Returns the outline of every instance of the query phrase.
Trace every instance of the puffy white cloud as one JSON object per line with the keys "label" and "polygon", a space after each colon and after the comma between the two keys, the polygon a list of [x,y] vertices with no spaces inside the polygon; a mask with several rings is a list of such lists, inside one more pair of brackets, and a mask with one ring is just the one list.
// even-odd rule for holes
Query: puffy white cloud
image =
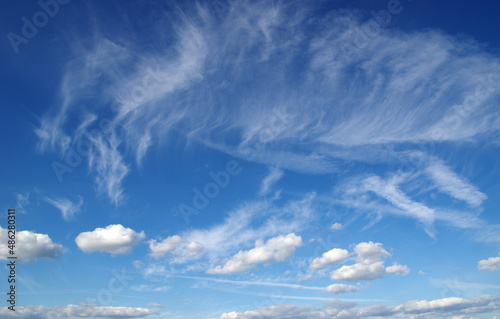
{"label": "puffy white cloud", "polygon": [[377,261],[383,258],[389,257],[390,255],[383,247],[382,243],[374,243],[372,241],[368,242],[364,242],[360,243],[355,246],[354,251],[357,255],[356,261],[360,262],[368,262]]}
{"label": "puffy white cloud", "polygon": [[382,261],[377,262],[369,263],[358,263],[351,265],[346,265],[336,270],[331,273],[331,279],[339,281],[347,281],[349,282],[363,280],[373,280],[381,277],[381,276],[384,271],[384,265]]}
{"label": "puffy white cloud", "polygon": [[500,307],[500,296],[495,296],[483,295],[474,299],[452,298],[447,298],[428,301],[427,300],[403,302],[400,306],[390,306],[381,304],[360,308],[354,303],[340,302],[326,303],[321,307],[314,307],[285,304],[264,307],[254,310],[243,312],[229,312],[221,315],[219,319],[265,319],[284,318],[305,319],[328,318],[346,318],[355,319],[379,317],[410,318],[439,318],[462,318],[462,316],[468,316],[463,318],[471,318],[469,314],[493,314],[497,312]]}
{"label": "puffy white cloud", "polygon": [[331,250],[322,254],[322,256],[314,259],[311,263],[309,267],[312,270],[316,270],[342,261],[349,256],[349,252],[348,251],[344,249],[335,248]]}
{"label": "puffy white cloud", "polygon": [[409,270],[407,266],[402,266],[398,264],[385,268],[384,265],[384,259],[391,255],[384,249],[382,243],[362,242],[356,245],[353,250],[356,255],[356,263],[351,265],[345,265],[331,272],[331,277],[333,280],[353,282],[353,281],[368,280],[374,280],[381,277],[383,273],[399,275],[406,275]]}
{"label": "puffy white cloud", "polygon": [[396,263],[395,262],[392,266],[386,267],[385,272],[387,274],[398,275],[405,276],[409,274],[410,270],[405,264],[404,266]]}
{"label": "puffy white cloud", "polygon": [[[62,255],[63,245],[53,243],[50,237],[45,234],[41,234],[29,231],[16,231],[16,244],[14,248],[15,255],[21,262],[28,263],[36,261],[36,259],[41,258],[57,259]],[[5,239],[0,241],[0,259],[5,260],[9,255],[8,241],[7,238],[8,230],[0,227],[0,238]]]}
{"label": "puffy white cloud", "polygon": [[285,236],[281,235],[270,239],[264,243],[261,239],[255,242],[255,248],[247,251],[240,251],[226,262],[223,266],[218,266],[207,271],[210,274],[229,274],[245,272],[258,264],[280,262],[288,260],[293,254],[296,248],[303,245],[302,238],[292,233]]}
{"label": "puffy white cloud", "polygon": [[199,243],[195,242],[189,242],[185,247],[185,249],[189,252],[188,256],[192,256],[200,254],[203,250],[203,245]]}
{"label": "puffy white cloud", "polygon": [[176,251],[176,257],[187,257],[194,256],[200,254],[203,250],[203,245],[197,242],[190,242],[176,235],[165,238],[162,242],[158,242],[155,240],[150,240],[149,243],[150,253],[149,255],[155,259],[163,258],[168,252]]}
{"label": "puffy white cloud", "polygon": [[150,253],[149,255],[154,258],[157,259],[164,257],[166,254],[172,251],[177,248],[178,244],[182,242],[183,240],[180,236],[176,235],[169,237],[166,238],[162,241],[158,243],[157,240],[150,240],[149,243]]}
{"label": "puffy white cloud", "polygon": [[343,229],[343,225],[339,223],[336,223],[332,224],[330,228],[332,231],[341,230]]}
{"label": "puffy white cloud", "polygon": [[30,306],[16,307],[16,311],[14,312],[5,307],[0,308],[0,317],[7,319],[51,319],[56,318],[60,319],[95,318],[136,318],[145,317],[159,313],[158,311],[144,308],[120,307],[85,305],[65,305],[63,306],[55,306],[51,307],[41,306]]}
{"label": "puffy white cloud", "polygon": [[351,293],[355,292],[359,290],[359,288],[355,286],[343,284],[333,284],[325,288],[325,291],[330,293],[333,294]]}
{"label": "puffy white cloud", "polygon": [[491,257],[485,260],[480,260],[478,263],[478,269],[483,270],[495,271],[500,269],[500,257]]}
{"label": "puffy white cloud", "polygon": [[87,253],[98,252],[107,252],[113,255],[122,255],[131,253],[133,247],[139,244],[139,242],[145,238],[145,234],[142,230],[139,234],[130,228],[126,228],[120,224],[110,225],[105,228],[97,228],[93,231],[80,233],[76,238],[75,241],[78,247],[83,251]]}

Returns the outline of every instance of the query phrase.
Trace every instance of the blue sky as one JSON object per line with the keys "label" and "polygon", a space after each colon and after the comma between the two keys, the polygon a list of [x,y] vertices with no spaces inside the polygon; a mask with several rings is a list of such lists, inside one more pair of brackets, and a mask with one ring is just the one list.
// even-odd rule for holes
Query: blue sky
{"label": "blue sky", "polygon": [[[1,51],[2,145],[5,152],[0,160],[2,209],[16,208],[18,233],[17,312],[0,307],[1,318],[207,318],[231,319],[270,318],[500,318],[500,167],[498,163],[500,140],[500,72],[499,5],[491,1],[246,1],[43,1],[2,3],[0,26],[4,35]],[[0,259],[7,261],[7,240],[1,241]],[[7,216],[0,231],[6,237]],[[7,293],[6,281],[0,291]]]}

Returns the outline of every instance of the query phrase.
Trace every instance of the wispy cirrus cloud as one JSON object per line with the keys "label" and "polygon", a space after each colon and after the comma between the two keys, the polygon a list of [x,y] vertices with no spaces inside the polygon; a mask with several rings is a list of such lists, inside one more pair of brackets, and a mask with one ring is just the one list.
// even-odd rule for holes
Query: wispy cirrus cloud
{"label": "wispy cirrus cloud", "polygon": [[278,168],[271,168],[269,173],[262,181],[261,186],[259,192],[260,195],[264,195],[269,193],[274,184],[282,178],[284,174],[284,172]]}
{"label": "wispy cirrus cloud", "polygon": [[[365,177],[357,177],[346,180],[344,185],[337,188],[343,199],[334,201],[340,205],[352,207],[371,214],[376,214],[379,221],[383,216],[391,215],[405,217],[417,220],[429,236],[436,238],[436,224],[463,229],[477,230],[482,229],[473,237],[478,241],[495,241],[499,239],[495,234],[496,225],[490,225],[479,217],[482,202],[488,197],[464,178],[455,173],[447,166],[435,158],[420,153],[419,157],[424,156],[420,166],[410,173],[396,172],[383,178],[376,175]],[[444,205],[439,201],[431,200],[436,194],[435,189],[441,193],[447,194],[451,199],[458,199],[468,202],[474,210],[464,210],[460,205]],[[425,195],[430,195],[425,202],[414,198],[412,192],[416,185],[431,185],[431,187],[420,187],[418,197],[423,199]]]}
{"label": "wispy cirrus cloud", "polygon": [[63,219],[67,221],[73,219],[74,215],[81,211],[81,207],[83,204],[83,198],[79,196],[78,203],[73,202],[66,198],[59,198],[61,197],[54,198],[50,198],[45,196],[41,196],[42,199],[53,206],[60,210],[62,215]]}
{"label": "wispy cirrus cloud", "polygon": [[484,193],[480,192],[478,188],[465,179],[454,172],[448,167],[438,161],[434,160],[426,169],[426,173],[430,175],[431,178],[439,189],[453,197],[466,202],[472,206],[480,206],[487,197]]}
{"label": "wispy cirrus cloud", "polygon": [[315,220],[314,206],[315,194],[307,194],[303,198],[289,201],[283,205],[277,205],[270,200],[266,200],[250,202],[245,203],[230,212],[223,222],[207,228],[189,230],[182,233],[180,237],[190,241],[199,242],[204,248],[204,253],[210,258],[225,258],[229,254],[234,253],[242,248],[252,245],[258,240],[292,232],[298,232],[307,228],[311,221]]}
{"label": "wispy cirrus cloud", "polygon": [[[423,142],[442,142],[479,141],[500,129],[499,115],[495,110],[495,102],[500,93],[500,60],[473,42],[462,42],[451,36],[432,30],[410,33],[383,28],[352,54],[346,54],[346,47],[357,46],[352,35],[366,26],[366,22],[353,12],[330,12],[315,18],[316,24],[307,23],[316,5],[308,3],[270,3],[259,1],[232,3],[222,23],[214,11],[202,4],[188,9],[181,6],[159,18],[151,32],[165,38],[164,29],[172,30],[166,41],[156,41],[153,53],[147,53],[133,41],[135,34],[122,34],[114,41],[101,35],[94,37],[92,45],[75,46],[75,59],[69,63],[60,88],[60,106],[45,114],[37,132],[41,149],[60,148],[63,154],[77,142],[77,134],[68,128],[68,119],[80,113],[77,106],[86,101],[91,112],[110,120],[111,140],[94,139],[95,149],[87,160],[98,191],[107,195],[115,205],[124,199],[123,180],[132,169],[131,157],[139,167],[150,148],[161,141],[168,142],[172,130],[186,137],[186,143],[202,143],[217,150],[252,161],[300,172],[323,174],[335,171],[339,161],[353,157],[352,153],[361,149],[367,154],[355,156],[357,161],[368,161],[379,156],[379,145],[417,145]],[[442,191],[477,207],[486,198],[462,178],[431,166],[429,173]],[[431,224],[431,211],[399,194],[394,199]],[[443,183],[451,178],[462,183],[451,188]],[[298,77],[287,76],[292,66]],[[105,92],[100,97],[93,95],[94,91]],[[109,113],[109,105],[115,113]]]}

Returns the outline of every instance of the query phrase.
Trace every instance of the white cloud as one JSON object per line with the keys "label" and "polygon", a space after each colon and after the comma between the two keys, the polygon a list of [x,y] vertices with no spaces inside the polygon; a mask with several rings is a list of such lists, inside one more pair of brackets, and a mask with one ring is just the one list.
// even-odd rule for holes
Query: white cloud
{"label": "white cloud", "polygon": [[254,310],[243,312],[237,312],[235,311],[222,314],[219,319],[262,319],[285,318],[303,319],[324,318],[346,318],[355,319],[379,317],[410,318],[418,318],[421,314],[428,318],[460,318],[461,315],[467,316],[473,314],[495,314],[500,306],[500,296],[495,296],[483,295],[473,299],[456,298],[456,297],[432,300],[408,301],[396,306],[392,306],[381,304],[365,307],[356,307],[356,304],[351,302],[338,302],[326,303],[321,307],[302,306],[290,304],[283,304],[264,307]]}
{"label": "white cloud", "polygon": [[63,306],[54,306],[50,307],[42,306],[30,306],[16,307],[16,311],[14,312],[5,307],[0,308],[0,314],[2,318],[9,319],[51,319],[56,318],[60,319],[93,318],[133,318],[146,317],[155,314],[159,314],[158,310],[154,310],[143,308],[122,307],[104,306],[82,305],[65,305]]}
{"label": "white cloud", "polygon": [[195,242],[189,242],[185,247],[185,249],[190,253],[186,256],[192,256],[197,255],[201,253],[203,249],[203,245],[199,243]]}
{"label": "white cloud", "polygon": [[343,229],[343,225],[339,223],[336,223],[332,224],[330,228],[332,231],[341,230]]}
{"label": "white cloud", "polygon": [[265,195],[269,193],[269,192],[276,182],[282,178],[284,174],[284,172],[278,168],[274,167],[275,168],[271,168],[269,173],[263,180],[260,189],[259,194],[261,195]]}
{"label": "white cloud", "polygon": [[[138,167],[153,145],[168,138],[173,129],[186,137],[227,153],[253,161],[291,170],[321,174],[336,171],[336,159],[356,156],[362,162],[389,155],[379,155],[382,144],[417,143],[429,141],[477,141],[500,128],[494,101],[498,96],[499,58],[486,52],[480,45],[430,30],[414,33],[382,31],[359,47],[355,33],[368,26],[355,15],[330,13],[321,18],[314,16],[319,31],[310,37],[307,23],[315,10],[304,2],[270,4],[244,2],[238,10],[229,10],[224,24],[216,22],[215,13],[200,5],[180,19],[158,15],[156,30],[173,30],[155,35],[167,39],[155,43],[154,54],[145,54],[136,41],[137,33],[125,33],[111,40],[101,35],[99,22],[90,49],[75,48],[75,59],[68,64],[60,88],[61,99],[56,110],[49,110],[37,130],[41,149],[60,148],[62,156],[80,141],[67,124],[78,115],[83,101],[99,119],[105,117],[111,121],[110,140],[94,139],[95,148],[87,160],[98,190],[117,203],[124,199],[123,179],[134,168],[127,164],[133,156]],[[474,96],[479,90],[482,94],[471,112],[462,112],[468,96]],[[287,73],[292,66],[303,75],[291,86]],[[463,197],[460,190],[448,188],[447,192],[473,203],[474,197]],[[118,106],[116,113],[110,115],[108,105]],[[225,100],[215,102],[214,96],[228,96]],[[460,113],[456,126],[449,120]],[[90,92],[103,92],[95,99]],[[282,63],[274,63],[273,57],[279,57]],[[231,82],[223,82],[230,74]],[[303,68],[295,62],[304,61]],[[359,70],[353,77],[352,68]],[[249,90],[235,90],[243,86]]]}
{"label": "white cloud", "polygon": [[150,252],[149,255],[155,259],[163,258],[166,254],[170,252],[175,251],[176,256],[182,258],[194,256],[199,254],[203,251],[203,247],[200,243],[194,242],[190,242],[184,239],[177,235],[175,235],[166,238],[160,242],[158,242],[155,240],[150,240],[149,243]]}
{"label": "white cloud", "polygon": [[207,271],[210,274],[226,274],[241,273],[250,270],[258,264],[265,263],[269,263],[282,262],[288,260],[293,254],[297,247],[303,246],[302,238],[292,233],[285,236],[282,235],[269,239],[265,243],[261,240],[256,241],[255,248],[248,251],[241,251],[232,257],[222,266],[217,266]]}
{"label": "white cloud", "polygon": [[421,270],[419,270],[418,274],[421,275],[428,275],[426,273]]}
{"label": "white cloud", "polygon": [[72,219],[76,213],[80,212],[81,211],[81,207],[83,204],[83,198],[79,196],[79,200],[78,203],[74,203],[68,199],[64,198],[55,198],[53,199],[48,197],[42,196],[41,197],[42,199],[48,203],[52,205],[61,211],[61,212],[63,219],[67,221]]}
{"label": "white cloud", "polygon": [[381,278],[384,272],[388,274],[405,275],[405,272],[410,270],[407,267],[396,264],[387,268],[384,267],[384,260],[391,255],[384,249],[382,243],[362,242],[356,245],[353,250],[356,255],[356,263],[351,265],[345,265],[331,272],[331,279],[339,281],[347,281],[349,282],[365,280],[369,281]]}
{"label": "white cloud", "polygon": [[293,232],[298,232],[304,229],[314,217],[314,206],[315,194],[306,194],[303,199],[292,200],[281,206],[276,205],[270,200],[266,200],[250,202],[246,202],[230,212],[223,222],[205,229],[200,229],[188,230],[179,235],[186,240],[197,242],[203,245],[205,254],[211,259],[218,258],[223,258],[253,244],[256,240]]}
{"label": "white cloud", "polygon": [[398,275],[405,276],[409,274],[410,270],[405,264],[404,266],[396,263],[395,262],[392,266],[386,267],[385,272],[387,274]]}
{"label": "white cloud", "polygon": [[[438,162],[420,152],[411,152],[410,158],[421,161],[423,168],[417,168],[413,174],[398,172],[383,179],[379,176],[361,177],[352,178],[336,189],[342,199],[332,201],[336,204],[353,208],[365,213],[372,217],[371,226],[387,215],[392,215],[408,217],[419,221],[426,233],[432,238],[436,238],[435,221],[447,226],[463,229],[476,229],[474,239],[478,241],[492,242],[499,241],[498,226],[489,224],[479,217],[480,209],[476,207],[476,211],[462,211],[451,208],[447,205],[443,205],[441,201],[436,201],[435,205],[439,205],[442,207],[434,207],[412,199],[409,194],[412,190],[419,189],[421,194],[429,196],[428,202],[433,201],[434,194],[430,192],[434,187],[422,186],[430,184],[425,171],[428,162]],[[410,189],[408,193],[402,189]]]}
{"label": "white cloud", "polygon": [[455,312],[466,309],[471,308],[477,308],[484,307],[488,305],[493,302],[497,302],[500,298],[500,296],[493,296],[486,295],[471,299],[466,299],[455,297],[446,298],[442,299],[427,301],[428,300],[416,301],[409,301],[404,303],[402,307],[404,312],[408,314],[418,314],[432,312],[438,312],[442,311]]}
{"label": "white cloud", "polygon": [[159,308],[164,308],[168,306],[161,304],[153,302],[151,302],[147,304],[149,305],[147,306]]}
{"label": "white cloud", "polygon": [[464,178],[459,176],[448,167],[439,161],[433,160],[431,164],[426,169],[427,172],[441,191],[448,194],[453,197],[466,202],[472,206],[480,206],[487,197],[484,193],[480,192],[476,186],[472,185],[469,181]]}
{"label": "white cloud", "polygon": [[354,251],[357,255],[356,261],[361,262],[368,262],[379,261],[380,259],[389,257],[390,255],[383,247],[382,243],[374,243],[371,241],[369,242],[362,242],[356,245]]}
{"label": "white cloud", "polygon": [[[15,254],[22,263],[28,263],[36,261],[39,258],[59,259],[62,256],[63,245],[53,243],[50,237],[45,234],[41,234],[29,231],[16,231],[16,245],[14,249]],[[5,240],[0,241],[0,259],[5,260],[10,256],[7,239],[8,230],[0,227],[0,238],[5,238]]]}
{"label": "white cloud", "polygon": [[144,232],[137,233],[132,229],[123,227],[120,223],[115,225],[110,225],[105,228],[97,228],[93,231],[80,233],[76,238],[75,241],[78,247],[83,251],[87,253],[98,252],[107,252],[113,255],[122,255],[131,253],[133,247],[137,245],[142,240],[145,238]]}
{"label": "white cloud", "polygon": [[325,291],[330,293],[333,294],[351,293],[356,292],[360,289],[359,288],[355,286],[343,284],[333,284],[325,288]]}
{"label": "white cloud", "polygon": [[375,279],[380,278],[384,271],[384,265],[382,261],[367,263],[358,263],[351,265],[346,265],[336,270],[331,273],[331,279],[339,281],[348,281],[348,282],[364,280],[370,281]]}
{"label": "white cloud", "polygon": [[27,194],[20,194],[22,193],[16,194],[17,204],[18,211],[24,213],[26,212],[26,208],[29,204],[29,192],[25,193]]}
{"label": "white cloud", "polygon": [[115,205],[118,205],[124,198],[123,189],[121,185],[122,181],[129,172],[129,167],[124,162],[123,156],[118,149],[120,145],[120,140],[113,134],[106,138],[101,135],[90,137],[90,139],[94,146],[93,150],[89,155],[89,169],[94,172],[95,176],[94,180],[97,186],[97,193],[106,194]]}
{"label": "white cloud", "polygon": [[344,249],[335,248],[331,250],[322,254],[322,256],[314,259],[311,263],[309,267],[312,270],[316,270],[324,267],[329,266],[342,261],[349,256],[349,252],[348,251]]}
{"label": "white cloud", "polygon": [[500,257],[491,257],[486,260],[480,260],[478,263],[478,269],[483,270],[495,271],[500,269]]}
{"label": "white cloud", "polygon": [[426,231],[429,235],[434,236],[432,226],[435,220],[435,211],[421,203],[412,200],[403,192],[398,188],[399,176],[387,180],[383,180],[377,176],[372,176],[364,180],[363,185],[365,189],[372,192],[385,199],[403,211],[403,214],[417,219],[423,223],[426,227]]}
{"label": "white cloud", "polygon": [[168,253],[172,251],[177,248],[178,244],[182,242],[183,240],[180,236],[176,235],[169,237],[166,238],[162,241],[158,243],[156,240],[150,240],[149,243],[150,252],[150,256],[156,259],[162,258],[163,257]]}

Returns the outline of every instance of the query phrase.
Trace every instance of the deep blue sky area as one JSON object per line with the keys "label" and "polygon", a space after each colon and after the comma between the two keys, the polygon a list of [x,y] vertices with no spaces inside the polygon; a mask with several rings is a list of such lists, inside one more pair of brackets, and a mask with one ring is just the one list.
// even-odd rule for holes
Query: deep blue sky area
{"label": "deep blue sky area", "polygon": [[[4,300],[0,306],[0,318],[128,318],[223,319],[404,318],[471,319],[500,317],[500,183],[500,37],[500,3],[493,1],[254,1],[244,0],[190,1],[93,1],[44,0],[38,1],[3,1],[0,10],[0,62],[0,130],[3,154],[0,160],[1,185],[0,258],[6,265],[16,255],[15,303]],[[16,209],[16,245],[9,247],[7,209]],[[0,291],[5,297],[10,291],[7,267],[0,267]]]}

